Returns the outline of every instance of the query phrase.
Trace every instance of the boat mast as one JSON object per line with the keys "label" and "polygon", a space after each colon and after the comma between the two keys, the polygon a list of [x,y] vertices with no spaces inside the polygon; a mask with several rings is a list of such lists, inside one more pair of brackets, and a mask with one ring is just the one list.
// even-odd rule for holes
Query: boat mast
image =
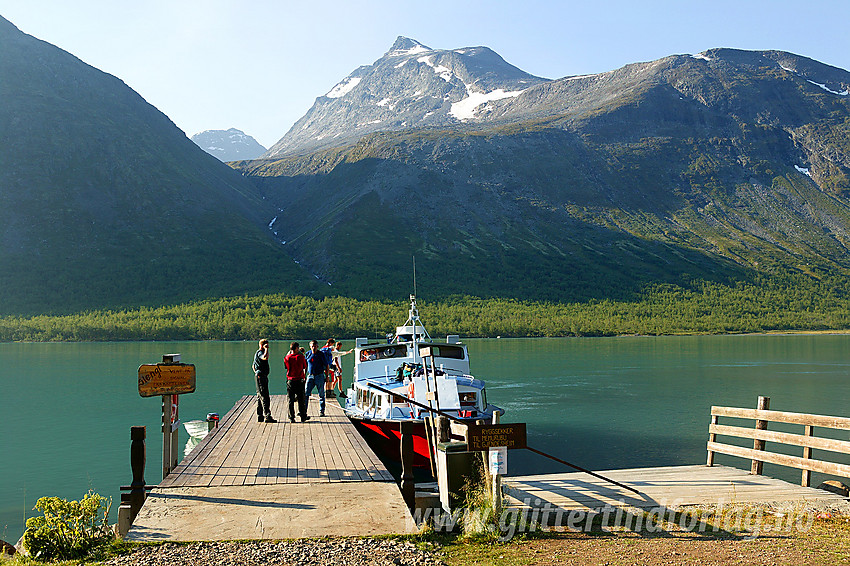
{"label": "boat mast", "polygon": [[[418,355],[418,344],[416,328],[418,319],[419,319],[418,312],[415,301],[415,293],[410,296],[411,306],[409,312],[409,318],[413,324],[413,337],[414,359],[414,363]],[[414,288],[415,286],[415,258],[414,260]]]}

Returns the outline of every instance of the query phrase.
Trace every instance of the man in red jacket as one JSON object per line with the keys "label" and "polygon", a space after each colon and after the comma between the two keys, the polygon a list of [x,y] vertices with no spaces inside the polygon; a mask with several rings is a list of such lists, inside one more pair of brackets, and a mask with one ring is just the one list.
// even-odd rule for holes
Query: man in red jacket
{"label": "man in red jacket", "polygon": [[301,354],[298,342],[292,342],[289,353],[284,357],[284,364],[286,368],[287,380],[287,389],[289,417],[289,422],[295,422],[294,404],[298,402],[299,415],[301,422],[305,422],[310,418],[307,414],[307,409],[305,393],[305,384],[306,378],[305,371],[307,367],[307,363],[303,354]]}

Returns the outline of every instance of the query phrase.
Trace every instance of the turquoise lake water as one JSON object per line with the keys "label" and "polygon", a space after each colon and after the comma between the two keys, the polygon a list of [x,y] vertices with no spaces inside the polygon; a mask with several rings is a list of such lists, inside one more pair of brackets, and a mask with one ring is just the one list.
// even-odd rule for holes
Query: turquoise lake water
{"label": "turquoise lake water", "polygon": [[[759,394],[771,397],[771,409],[850,417],[850,336],[834,335],[767,336],[658,337],[468,340],[473,374],[487,381],[488,401],[506,408],[505,422],[528,422],[528,445],[594,470],[621,468],[704,463],[710,405],[754,407]],[[113,498],[115,509],[120,498],[118,487],[131,481],[129,461],[130,426],[145,425],[148,431],[148,461],[145,479],[155,485],[161,478],[160,399],[138,397],[137,372],[139,364],[159,362],[164,353],[180,353],[184,362],[197,365],[197,391],[180,397],[180,418],[186,420],[203,418],[209,411],[224,415],[240,396],[254,392],[250,362],[256,342],[141,342],[137,343],[0,344],[0,371],[2,426],[0,430],[0,539],[16,542],[37,498],[48,494],[76,500],[90,489]],[[509,475],[570,471],[558,464],[525,451],[511,451],[508,459]],[[286,345],[272,342],[272,394],[284,394],[282,359]],[[799,483],[800,472],[767,465],[764,473]],[[720,456],[717,462],[749,469],[748,461]],[[847,440],[847,431],[837,431],[829,435]],[[347,357],[346,378],[350,383],[351,363]],[[188,440],[181,428],[181,446]]]}

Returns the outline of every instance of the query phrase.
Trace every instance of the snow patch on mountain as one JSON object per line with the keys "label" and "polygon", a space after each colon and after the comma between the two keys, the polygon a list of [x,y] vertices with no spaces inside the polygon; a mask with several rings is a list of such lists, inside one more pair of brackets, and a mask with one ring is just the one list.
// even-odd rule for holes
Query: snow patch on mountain
{"label": "snow patch on mountain", "polygon": [[497,89],[488,93],[472,92],[470,86],[467,85],[468,96],[460,101],[452,104],[449,114],[462,121],[474,119],[476,110],[482,105],[492,101],[515,97],[521,94],[524,90],[506,92],[502,89]]}
{"label": "snow patch on mountain", "polygon": [[361,82],[361,77],[348,77],[338,84],[325,95],[328,98],[341,98],[347,94]]}
{"label": "snow patch on mountain", "polygon": [[433,55],[418,58],[417,61],[425,64],[432,68],[437,75],[447,82],[451,82],[454,77],[453,72],[449,68],[442,65],[435,65],[433,62]]}
{"label": "snow patch on mountain", "polygon": [[818,83],[807,78],[807,82],[817,86],[826,91],[833,94],[840,96],[848,96],[850,93],[848,90],[840,91],[840,92],[832,90],[824,84]]}

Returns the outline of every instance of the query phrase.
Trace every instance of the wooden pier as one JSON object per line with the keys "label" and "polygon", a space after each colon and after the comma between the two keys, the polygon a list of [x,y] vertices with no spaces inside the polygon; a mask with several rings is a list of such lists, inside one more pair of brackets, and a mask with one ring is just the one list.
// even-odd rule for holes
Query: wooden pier
{"label": "wooden pier", "polygon": [[213,540],[298,538],[303,536],[391,534],[416,531],[413,520],[391,475],[354,428],[334,398],[328,398],[325,417],[318,417],[318,398],[312,398],[309,404],[310,421],[289,423],[286,395],[274,395],[272,399],[272,413],[279,423],[259,423],[256,414],[256,396],[245,396],[222,418],[219,425],[150,493],[126,538],[135,541],[172,540]]}
{"label": "wooden pier", "polygon": [[[637,494],[585,473],[568,473],[504,478],[508,506],[523,509],[544,508],[567,511],[597,511],[613,508],[633,507],[643,509],[708,505],[775,504],[835,506],[850,512],[847,496],[820,489],[811,489],[811,472],[818,472],[846,478],[850,477],[850,465],[825,459],[829,453],[836,457],[850,454],[850,442],[815,435],[815,428],[850,431],[850,418],[768,410],[770,398],[759,396],[756,409],[715,406],[711,408],[711,420],[708,428],[707,461],[706,466],[680,466],[601,471],[606,478],[630,486],[641,493]],[[802,481],[800,486],[762,475],[764,462],[800,469]],[[750,472],[731,467],[714,465],[715,452],[751,460]],[[766,442],[802,449],[801,457],[766,450]],[[803,435],[767,430],[770,422],[801,426]],[[740,445],[721,442],[719,436],[754,440],[752,449]],[[732,419],[732,424],[719,424],[719,418]],[[815,459],[812,449],[819,449],[823,455]],[[741,421],[754,421],[754,426],[742,426]]]}
{"label": "wooden pier", "polygon": [[503,485],[507,496],[506,503],[507,507],[561,509],[567,511],[599,511],[609,508],[633,507],[647,510],[665,507],[675,508],[706,505],[769,504],[804,504],[847,505],[847,498],[824,490],[795,485],[785,481],[726,466],[693,465],[665,467],[612,470],[599,472],[606,477],[626,484],[638,490],[639,495],[584,473],[575,472],[504,478]]}
{"label": "wooden pier", "polygon": [[318,417],[318,399],[314,398],[310,404],[311,420],[306,423],[289,423],[287,416],[287,396],[272,396],[272,413],[279,422],[274,424],[258,423],[256,417],[256,396],[244,396],[222,419],[219,427],[215,429],[159,484],[159,488],[253,485],[347,481],[394,481],[391,475],[347,419],[335,399],[328,399],[326,417]]}

